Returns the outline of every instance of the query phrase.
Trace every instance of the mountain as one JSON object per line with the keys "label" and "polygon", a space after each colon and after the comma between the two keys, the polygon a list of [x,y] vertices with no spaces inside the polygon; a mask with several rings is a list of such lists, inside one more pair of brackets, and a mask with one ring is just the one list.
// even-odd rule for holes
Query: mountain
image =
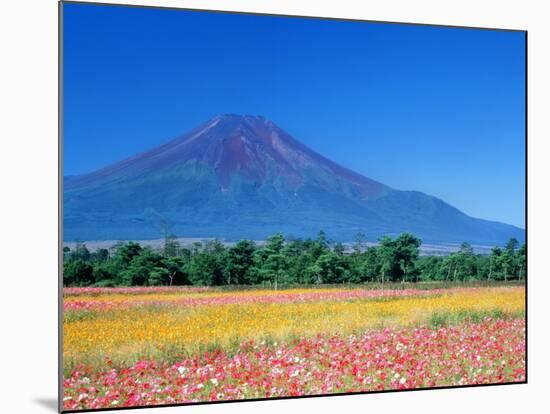
{"label": "mountain", "polygon": [[385,234],[393,235],[407,231],[431,242],[467,242],[481,244],[504,243],[510,236],[524,241],[524,230],[510,225],[470,217],[441,200],[417,191],[399,191],[343,167],[322,156],[292,137],[268,119],[258,116],[228,114],[216,117],[194,130],[163,145],[93,172],[64,178],[64,240],[157,239],[167,230],[181,237],[205,237],[262,239],[276,232],[297,237],[314,237],[321,228],[334,240],[351,241],[359,231],[366,234],[371,240]]}

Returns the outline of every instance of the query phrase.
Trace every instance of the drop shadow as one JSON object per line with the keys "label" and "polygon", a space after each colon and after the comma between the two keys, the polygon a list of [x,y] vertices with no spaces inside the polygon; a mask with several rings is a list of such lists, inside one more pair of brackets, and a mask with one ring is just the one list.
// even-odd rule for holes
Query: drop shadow
{"label": "drop shadow", "polygon": [[34,398],[33,401],[37,404],[53,412],[58,412],[58,400],[55,398],[47,398],[37,397],[39,398]]}

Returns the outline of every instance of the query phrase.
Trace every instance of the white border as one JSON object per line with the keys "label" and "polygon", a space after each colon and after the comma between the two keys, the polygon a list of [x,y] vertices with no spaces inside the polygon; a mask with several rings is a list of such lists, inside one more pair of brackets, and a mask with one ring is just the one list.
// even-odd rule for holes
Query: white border
{"label": "white border", "polygon": [[[51,413],[55,411],[57,388],[57,166],[57,0],[14,0],[0,3],[0,76],[0,171],[1,189],[0,232],[1,248],[1,350],[2,412]],[[548,170],[548,103],[550,63],[548,54],[550,29],[543,1],[467,0],[458,1],[394,0],[375,2],[344,0],[323,3],[309,0],[170,0],[112,1],[123,3],[301,15],[520,29],[529,30],[529,241],[529,384],[523,385],[290,400],[141,410],[135,412],[251,413],[338,412],[411,412],[432,413],[497,412],[501,413],[540,412],[548,405],[544,395],[550,375],[548,352],[550,345],[547,318],[549,314],[547,294],[550,290],[550,276],[545,255],[548,249]]]}

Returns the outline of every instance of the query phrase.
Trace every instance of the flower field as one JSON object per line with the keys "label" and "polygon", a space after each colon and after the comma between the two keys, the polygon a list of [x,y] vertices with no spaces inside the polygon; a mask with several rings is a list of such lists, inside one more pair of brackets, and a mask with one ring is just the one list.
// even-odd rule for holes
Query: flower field
{"label": "flower field", "polygon": [[99,408],[335,393],[523,381],[525,377],[525,352],[524,287],[465,288],[422,290],[314,289],[223,291],[190,288],[66,289],[64,297],[64,409]]}

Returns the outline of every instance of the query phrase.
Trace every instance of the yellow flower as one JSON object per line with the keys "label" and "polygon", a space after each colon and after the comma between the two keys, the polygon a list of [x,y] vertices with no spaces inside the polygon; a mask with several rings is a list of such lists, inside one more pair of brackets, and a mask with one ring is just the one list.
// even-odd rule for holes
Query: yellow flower
{"label": "yellow flower", "polygon": [[[279,294],[274,291],[208,292],[148,294],[142,295],[103,295],[90,297],[78,296],[77,300],[112,301],[134,301],[143,302],[142,306],[66,312],[64,324],[64,360],[67,370],[79,364],[98,364],[108,357],[121,364],[129,364],[142,357],[166,359],[197,352],[214,347],[233,348],[247,339],[266,340],[270,343],[323,333],[348,334],[370,328],[424,324],[429,322],[434,315],[447,314],[456,316],[497,312],[503,315],[524,312],[525,292],[522,287],[496,288],[450,289],[441,294],[432,295],[343,300],[326,300],[310,302],[209,304],[196,306],[181,305],[176,302],[183,297],[216,297],[227,295],[249,296]],[[66,301],[77,299],[69,296]]]}

